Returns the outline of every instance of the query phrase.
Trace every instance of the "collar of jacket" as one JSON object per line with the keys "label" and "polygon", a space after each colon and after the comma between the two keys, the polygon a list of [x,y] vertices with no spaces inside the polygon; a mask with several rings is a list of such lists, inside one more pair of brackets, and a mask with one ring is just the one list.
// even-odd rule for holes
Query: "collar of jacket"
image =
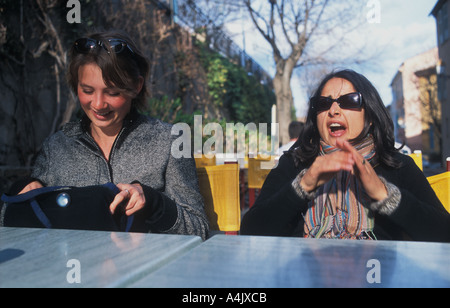
{"label": "collar of jacket", "polygon": [[[80,121],[73,122],[69,122],[63,126],[62,130],[66,136],[74,138],[78,138],[86,134],[90,135],[90,126],[91,122],[89,118],[84,113]],[[131,128],[135,126],[140,116],[139,112],[134,108],[132,108],[129,114],[124,118],[122,130],[124,128]]]}
{"label": "collar of jacket", "polygon": [[[122,128],[127,128],[131,127],[134,122],[138,119],[139,115],[138,111],[134,108],[132,108],[128,114],[126,116],[123,121],[123,125]],[[86,114],[83,114],[81,121],[80,119],[81,128],[83,132],[83,133],[87,133],[90,134],[90,127],[91,121],[87,116]]]}
{"label": "collar of jacket", "polygon": [[[62,130],[67,137],[72,138],[83,144],[96,153],[102,155],[99,150],[98,146],[95,142],[90,133],[90,124],[91,122],[88,117],[84,114],[80,121],[67,123]],[[125,139],[140,123],[139,119],[142,119],[142,117],[136,109],[133,107],[129,114],[125,117],[122,128],[114,143],[113,147],[114,149],[118,148],[122,144]]]}

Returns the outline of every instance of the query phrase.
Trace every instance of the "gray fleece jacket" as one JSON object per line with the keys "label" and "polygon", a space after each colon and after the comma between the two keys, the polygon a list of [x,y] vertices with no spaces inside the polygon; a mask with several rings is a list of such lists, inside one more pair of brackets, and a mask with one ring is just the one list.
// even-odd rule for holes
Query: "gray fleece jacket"
{"label": "gray fleece jacket", "polygon": [[105,159],[100,149],[88,132],[89,121],[86,117],[79,122],[74,122],[66,124],[63,129],[47,139],[44,143],[41,151],[36,160],[32,176],[47,186],[72,186],[79,187],[104,184],[109,182],[116,183],[138,183],[142,185],[147,202],[146,206],[148,214],[146,219],[150,232],[198,235],[205,239],[209,230],[202,197],[199,192],[199,188],[194,159],[181,158],[176,160],[171,154],[171,145],[176,136],[171,135],[171,125],[139,114],[133,110],[126,118],[122,129],[115,141],[110,154],[109,161]]}

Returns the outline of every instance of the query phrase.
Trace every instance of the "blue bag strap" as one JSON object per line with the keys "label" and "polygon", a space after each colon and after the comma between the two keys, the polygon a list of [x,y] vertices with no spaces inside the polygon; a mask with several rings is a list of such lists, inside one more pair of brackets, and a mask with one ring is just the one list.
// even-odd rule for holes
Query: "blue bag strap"
{"label": "blue bag strap", "polygon": [[[110,182],[103,185],[104,186],[110,189],[115,194],[116,194],[120,193],[120,189],[113,183]],[[134,215],[132,215],[127,217],[127,221],[125,229],[125,232],[129,232],[133,224],[134,219]]]}
{"label": "blue bag strap", "polygon": [[128,216],[127,219],[127,223],[126,227],[125,232],[129,232],[133,224],[134,219],[134,215],[130,215],[132,216]]}
{"label": "blue bag strap", "polygon": [[33,210],[36,216],[43,225],[47,228],[51,228],[52,226],[48,218],[42,210],[39,205],[35,199],[32,199],[30,203]]}
{"label": "blue bag strap", "polygon": [[6,203],[18,203],[28,201],[42,194],[56,191],[64,189],[70,189],[73,187],[61,186],[53,186],[49,187],[44,187],[32,190],[26,193],[18,195],[10,196],[4,194],[1,196],[1,200]]}
{"label": "blue bag strap", "polygon": [[119,188],[113,183],[109,182],[103,185],[104,186],[110,189],[114,194],[118,194],[120,192]]}
{"label": "blue bag strap", "polygon": [[11,196],[4,194],[1,196],[1,200],[6,203],[9,204],[19,203],[29,201],[32,209],[39,221],[43,224],[45,228],[51,228],[52,226],[51,222],[42,210],[39,205],[35,198],[43,194],[60,190],[65,189],[69,189],[72,187],[62,186],[52,186],[50,187],[44,187],[32,190],[26,193],[18,195]]}
{"label": "blue bag strap", "polygon": [[[28,201],[42,194],[66,189],[70,189],[74,187],[66,186],[51,186],[49,187],[44,187],[32,190],[26,193],[18,195],[11,196],[4,194],[1,196],[1,200],[6,203],[19,203],[23,202]],[[105,186],[111,190],[116,194],[120,192],[120,191],[116,185],[112,183],[108,183],[103,185]]]}
{"label": "blue bag strap", "polygon": [[[62,190],[70,189],[73,187],[65,186],[51,186],[49,187],[44,187],[32,190],[26,193],[19,195],[11,196],[4,194],[1,196],[1,200],[6,203],[19,203],[29,201],[34,212],[37,217],[46,228],[51,228],[51,224],[49,220],[35,199],[39,195],[51,192]],[[120,191],[118,187],[113,183],[110,182],[103,185],[111,190],[114,194],[118,194]],[[125,232],[129,232],[132,226],[134,219],[134,215],[127,217],[127,221],[126,225]]]}

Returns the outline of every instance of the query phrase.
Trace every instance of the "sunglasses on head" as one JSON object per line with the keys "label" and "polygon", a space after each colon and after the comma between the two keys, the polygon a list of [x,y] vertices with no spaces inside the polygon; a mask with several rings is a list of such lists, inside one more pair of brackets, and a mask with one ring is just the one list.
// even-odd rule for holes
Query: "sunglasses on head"
{"label": "sunglasses on head", "polygon": [[334,102],[337,102],[340,108],[345,109],[361,109],[362,107],[363,101],[361,93],[357,92],[347,94],[335,99],[328,97],[321,96],[312,98],[311,101],[312,108],[318,112],[326,111],[330,109]]}
{"label": "sunglasses on head", "polygon": [[101,47],[110,54],[111,51],[117,54],[122,52],[127,49],[133,54],[135,53],[133,51],[126,41],[119,39],[108,39],[109,48],[104,42],[89,38],[82,38],[75,41],[74,46],[75,50],[81,53],[88,53],[92,50],[96,49],[97,47]]}

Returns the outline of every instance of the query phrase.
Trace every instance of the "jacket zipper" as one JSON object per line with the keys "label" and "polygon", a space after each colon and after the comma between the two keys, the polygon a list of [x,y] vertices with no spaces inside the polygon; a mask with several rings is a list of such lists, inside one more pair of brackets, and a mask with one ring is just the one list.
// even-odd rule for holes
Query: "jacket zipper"
{"label": "jacket zipper", "polygon": [[91,145],[94,145],[97,151],[93,151],[95,155],[99,156],[105,163],[108,169],[109,175],[109,179],[111,183],[114,183],[114,180],[113,171],[110,163],[113,156],[113,153],[115,150],[116,145],[123,132],[126,129],[123,126],[119,133],[115,139],[110,152],[108,161],[106,158],[103,154],[100,148],[93,138],[90,134],[86,133],[87,137],[87,139]]}
{"label": "jacket zipper", "polygon": [[111,165],[111,161],[113,157],[113,154],[115,150],[116,145],[123,132],[126,129],[123,126],[119,133],[115,139],[110,152],[108,160],[107,160],[102,156],[107,165],[109,171],[110,179],[111,182],[114,183],[112,166]]}

